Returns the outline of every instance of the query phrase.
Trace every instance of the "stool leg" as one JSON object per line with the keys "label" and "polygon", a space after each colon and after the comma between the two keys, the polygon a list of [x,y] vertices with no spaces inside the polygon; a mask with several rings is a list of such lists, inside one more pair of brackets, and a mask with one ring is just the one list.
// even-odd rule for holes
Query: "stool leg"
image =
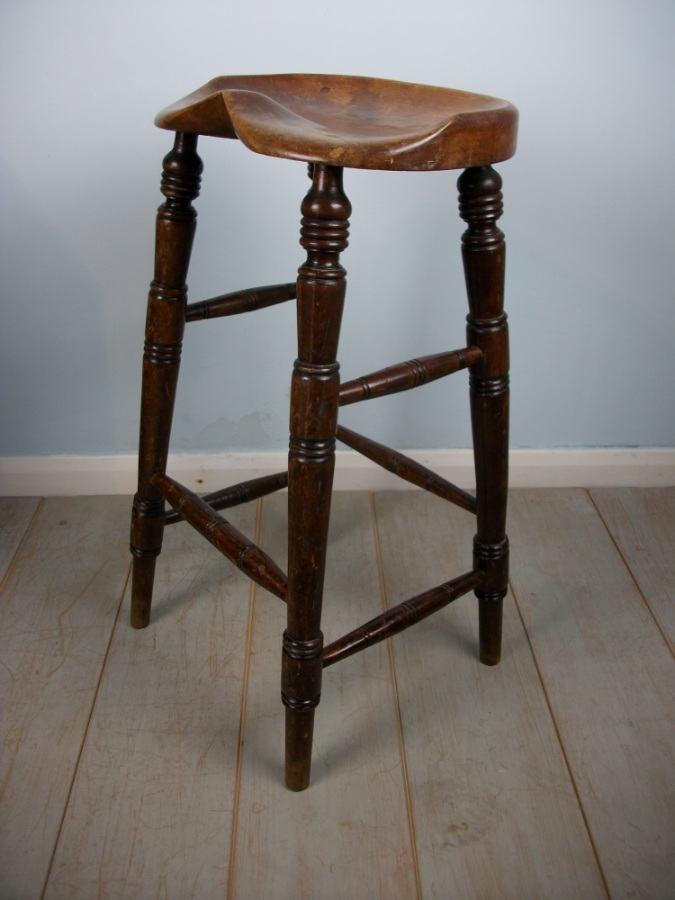
{"label": "stool leg", "polygon": [[289,580],[287,621],[282,654],[282,700],[286,707],[286,784],[291,790],[300,791],[309,785],[314,711],[320,700],[323,645],[320,622],[333,472],[339,393],[339,367],[336,360],[345,291],[345,271],[339,263],[340,252],[346,248],[351,207],[342,190],[342,169],[318,164],[313,167],[313,184],[302,205],[301,245],[307,252],[307,262],[300,268],[297,286],[298,340],[299,350],[292,377],[291,398],[288,502],[289,506]]}
{"label": "stool leg", "polygon": [[477,532],[474,542],[474,565],[485,572],[485,579],[476,592],[479,602],[480,658],[486,665],[495,665],[500,660],[503,599],[508,589],[508,540],[505,533],[508,479],[509,361],[507,319],[503,307],[505,256],[504,237],[496,223],[502,212],[501,176],[487,165],[466,170],[458,180],[460,214],[468,224],[462,248],[469,307],[467,334],[468,344],[479,347],[483,354],[482,360],[470,369],[470,390],[476,473],[477,510]]}
{"label": "stool leg", "polygon": [[146,627],[149,621],[156,559],[161,549],[164,525],[164,500],[151,481],[155,472],[165,473],[183,336],[187,292],[186,279],[195,228],[196,213],[190,202],[198,196],[202,163],[196,152],[197,136],[177,133],[173,150],[164,158],[161,190],[167,199],[158,209],[156,224],[155,276],[149,291],[144,352],[139,451],[138,489],[133,502],[130,546],[133,557],[131,623],[136,628]]}

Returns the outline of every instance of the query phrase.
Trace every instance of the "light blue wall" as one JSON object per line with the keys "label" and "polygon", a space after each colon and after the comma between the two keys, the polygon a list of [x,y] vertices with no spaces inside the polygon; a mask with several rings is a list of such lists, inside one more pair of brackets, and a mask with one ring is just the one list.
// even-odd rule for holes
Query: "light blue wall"
{"label": "light blue wall", "polygon": [[[673,215],[675,4],[670,0],[501,0],[393,2],[389,0],[224,0],[91,2],[87,0],[5,0],[0,9],[1,296],[0,453],[10,455],[130,453],[136,445],[140,355],[160,166],[170,136],[151,127],[155,111],[217,74],[286,71],[343,72],[446,85],[506,97],[521,109],[520,149],[515,159],[502,165],[506,207],[503,225],[509,246],[507,298],[512,330],[513,447],[675,445],[675,258]],[[349,172],[345,185],[354,207],[351,245],[344,256],[349,286],[340,360],[347,378],[405,358],[463,345],[464,316],[454,172],[421,175]],[[249,317],[189,327],[173,442],[175,451],[272,450],[286,446],[289,369],[295,354],[292,305]],[[256,157],[234,142],[203,140],[204,186],[190,284],[192,300],[239,287],[292,279],[303,257],[297,241],[300,201],[308,185],[303,165]],[[402,448],[462,447],[470,442],[463,375],[419,392],[345,411],[344,422]]]}

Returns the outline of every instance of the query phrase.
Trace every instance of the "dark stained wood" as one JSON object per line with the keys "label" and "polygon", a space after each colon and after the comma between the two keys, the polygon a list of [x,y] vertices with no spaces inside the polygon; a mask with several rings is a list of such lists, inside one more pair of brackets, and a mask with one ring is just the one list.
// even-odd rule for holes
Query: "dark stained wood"
{"label": "dark stained wood", "polygon": [[199,194],[202,163],[196,152],[197,136],[177,133],[173,149],[164,159],[161,189],[167,200],[159,207],[156,223],[155,272],[148,299],[143,374],[139,452],[138,488],[133,505],[130,545],[133,556],[131,623],[137,629],[149,624],[156,559],[161,550],[164,524],[164,500],[152,479],[157,472],[165,472],[182,345],[187,295],[186,279],[196,224],[196,212],[191,203]]}
{"label": "dark stained wood", "polygon": [[404,480],[440,497],[470,512],[476,512],[476,500],[473,496],[412,459],[396,451],[342,426],[338,426],[337,436],[339,440],[366,457]]}
{"label": "dark stained wood", "polygon": [[299,270],[297,292],[298,328],[298,356],[292,374],[289,461],[289,581],[287,627],[283,640],[282,698],[286,708],[286,785],[293,790],[302,790],[309,784],[314,711],[320,699],[323,643],[320,622],[339,402],[339,366],[336,359],[345,293],[345,272],[338,258],[347,245],[350,204],[342,189],[343,170],[333,166],[315,165],[312,186],[302,204],[301,243],[308,257]]}
{"label": "dark stained wood", "polygon": [[296,282],[291,283],[253,288],[230,293],[188,305],[186,311],[186,322],[224,317],[264,309],[296,298]]}
{"label": "dark stained wood", "polygon": [[217,514],[206,502],[165,474],[157,473],[153,479],[153,483],[160,491],[169,504],[177,510],[183,518],[252,580],[285,601],[288,587],[286,576],[272,559],[228,521]]}
{"label": "dark stained wood", "polygon": [[326,647],[323,654],[323,664],[324,668],[379,642],[392,637],[441,609],[478,586],[485,579],[485,574],[480,570],[475,570],[420,594],[389,609]]}
{"label": "dark stained wood", "polygon": [[476,591],[479,602],[480,655],[482,663],[494,665],[500,660],[503,599],[508,589],[508,541],[505,530],[508,480],[509,360],[507,321],[503,306],[505,258],[504,236],[496,223],[502,212],[501,178],[495,170],[488,166],[465,171],[458,180],[460,214],[469,225],[462,238],[462,251],[469,306],[467,342],[480,348],[483,354],[482,358],[470,371],[470,391],[476,477],[477,532],[474,542],[474,565],[486,573],[485,581]]}
{"label": "dark stained wood", "polygon": [[[158,114],[156,125],[177,132],[173,151],[165,158],[162,190],[167,200],[158,210],[155,276],[149,296],[143,376],[138,490],[134,500],[131,540],[133,564],[132,625],[148,625],[156,556],[160,553],[164,524],[184,518],[258,583],[287,601],[287,626],[283,637],[281,691],[286,711],[286,785],[301,791],[309,784],[314,712],[319,702],[323,667],[398,632],[473,588],[479,600],[480,658],[492,666],[500,657],[502,607],[508,580],[508,542],[505,529],[508,474],[508,334],[503,306],[504,238],[496,223],[502,211],[501,179],[490,165],[515,153],[517,110],[505,101],[460,91],[370,78],[292,74],[220,77]],[[458,181],[461,217],[467,222],[462,251],[469,306],[466,348],[400,363],[340,385],[337,354],[345,291],[345,274],[339,256],[347,246],[350,205],[342,186],[344,167],[408,171],[466,169]],[[252,480],[200,498],[165,475],[184,323],[266,308],[297,298],[298,357],[292,372],[288,473]],[[336,438],[398,476],[477,515],[473,570],[383,614],[324,649],[320,624]],[[308,255],[296,282],[230,293],[188,306],[185,283],[195,227],[193,202],[199,191],[201,164],[196,152],[197,134],[237,139],[259,154],[306,161],[312,185],[302,204],[301,244]],[[469,366],[476,473],[476,497],[401,454],[338,425],[338,407],[416,387]],[[288,485],[288,578],[264,553],[216,512]],[[164,497],[177,512],[164,515]]]}
{"label": "dark stained wood", "polygon": [[370,399],[409,390],[434,381],[472,365],[481,358],[481,351],[474,347],[468,347],[463,349],[414,359],[386,368],[343,384],[340,390],[340,407]]}
{"label": "dark stained wood", "polygon": [[[288,471],[283,472],[246,481],[203,496],[199,499],[208,504],[213,510],[219,510],[232,508],[262,497],[286,487],[288,483]],[[174,511],[165,515],[165,525],[176,523],[184,519],[181,514]]]}
{"label": "dark stained wood", "polygon": [[328,75],[288,74],[219,77],[162,111],[155,120],[158,127],[226,138],[239,138],[247,147],[261,154],[344,167],[415,171],[453,169],[480,166],[508,159],[515,151],[518,112],[511,104],[496,98],[451,89],[379,79]]}

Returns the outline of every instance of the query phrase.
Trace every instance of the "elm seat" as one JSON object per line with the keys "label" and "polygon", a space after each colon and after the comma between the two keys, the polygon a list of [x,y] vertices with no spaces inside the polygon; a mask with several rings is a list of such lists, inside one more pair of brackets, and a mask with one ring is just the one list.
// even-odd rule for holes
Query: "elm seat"
{"label": "elm seat", "polygon": [[[291,74],[219,77],[158,114],[156,125],[175,132],[172,150],[164,157],[161,189],[165,199],[157,211],[155,268],[148,298],[143,366],[138,484],[132,510],[131,549],[133,556],[131,624],[138,629],[149,625],[156,564],[166,527],[183,521],[195,529],[252,580],[286,603],[286,628],[282,638],[281,700],[286,708],[286,785],[301,791],[309,784],[314,714],[320,699],[323,669],[398,633],[472,591],[478,599],[480,661],[494,666],[500,659],[503,600],[507,593],[509,543],[505,532],[508,479],[509,360],[507,319],[504,306],[505,241],[497,223],[502,213],[501,177],[491,165],[514,154],[518,112],[507,102],[478,94],[372,78]],[[417,171],[464,169],[458,180],[459,213],[467,226],[461,240],[468,306],[465,346],[406,360],[350,380],[342,380],[337,354],[346,290],[346,273],[340,258],[348,246],[351,205],[342,184],[348,168]],[[200,497],[167,475],[170,435],[185,328],[201,321],[257,312],[294,300],[298,343],[291,375],[288,466],[283,472],[263,475]],[[324,646],[321,618],[336,441],[401,478],[452,503],[477,519],[471,568],[392,607]],[[196,150],[202,136],[237,139],[256,153],[309,163],[310,188],[301,203],[300,243],[306,255],[292,281],[234,291],[188,304],[187,276],[198,214],[192,204],[199,194],[203,164]],[[420,463],[344,426],[341,408],[418,387],[468,369],[475,466],[475,495],[433,472]],[[288,559],[286,570],[219,512],[288,487]],[[259,335],[257,365],[265,366],[264,337],[274,338],[265,330]],[[250,195],[241,204],[265,204],[270,199]],[[306,180],[296,167],[287,176]],[[213,389],[222,396],[220,379]]]}
{"label": "elm seat", "polygon": [[343,167],[407,171],[464,168],[490,164],[510,158],[515,152],[517,111],[509,102],[474,93],[380,79],[347,76],[289,75],[221,76],[163,110],[154,121],[157,126],[169,130],[241,140],[249,149],[261,154]]}

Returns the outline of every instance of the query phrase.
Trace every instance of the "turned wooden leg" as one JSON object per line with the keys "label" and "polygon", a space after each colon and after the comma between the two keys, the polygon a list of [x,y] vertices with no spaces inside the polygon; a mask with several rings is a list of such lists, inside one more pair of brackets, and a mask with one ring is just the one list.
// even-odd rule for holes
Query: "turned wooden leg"
{"label": "turned wooden leg", "polygon": [[286,708],[286,784],[291,790],[301,791],[309,785],[314,711],[320,700],[323,644],[320,623],[339,398],[339,367],[336,360],[345,290],[345,272],[339,262],[340,252],[346,248],[351,207],[342,190],[342,169],[318,164],[313,167],[313,184],[302,205],[301,245],[307,252],[307,262],[300,268],[297,286],[298,334],[299,350],[292,377],[290,427],[289,474],[289,577],[287,625],[283,641],[282,676],[282,698]]}
{"label": "turned wooden leg", "polygon": [[493,665],[499,662],[501,651],[502,608],[508,585],[508,540],[505,533],[508,479],[509,358],[507,320],[503,308],[505,253],[504,236],[496,224],[502,212],[501,176],[487,165],[465,170],[458,180],[460,214],[468,224],[462,248],[469,307],[467,332],[469,345],[480,347],[484,357],[470,369],[470,389],[476,473],[477,533],[474,542],[474,565],[485,572],[485,579],[476,591],[479,602],[480,658],[484,664]]}
{"label": "turned wooden leg", "polygon": [[149,621],[156,559],[161,549],[164,525],[164,501],[151,479],[156,472],[165,473],[183,336],[187,289],[185,284],[195,229],[196,213],[190,202],[198,196],[202,163],[196,152],[197,136],[177,133],[172,151],[164,158],[161,189],[167,200],[157,209],[155,275],[149,291],[144,352],[139,451],[138,489],[133,502],[130,546],[133,557],[131,623],[136,628],[146,627]]}

